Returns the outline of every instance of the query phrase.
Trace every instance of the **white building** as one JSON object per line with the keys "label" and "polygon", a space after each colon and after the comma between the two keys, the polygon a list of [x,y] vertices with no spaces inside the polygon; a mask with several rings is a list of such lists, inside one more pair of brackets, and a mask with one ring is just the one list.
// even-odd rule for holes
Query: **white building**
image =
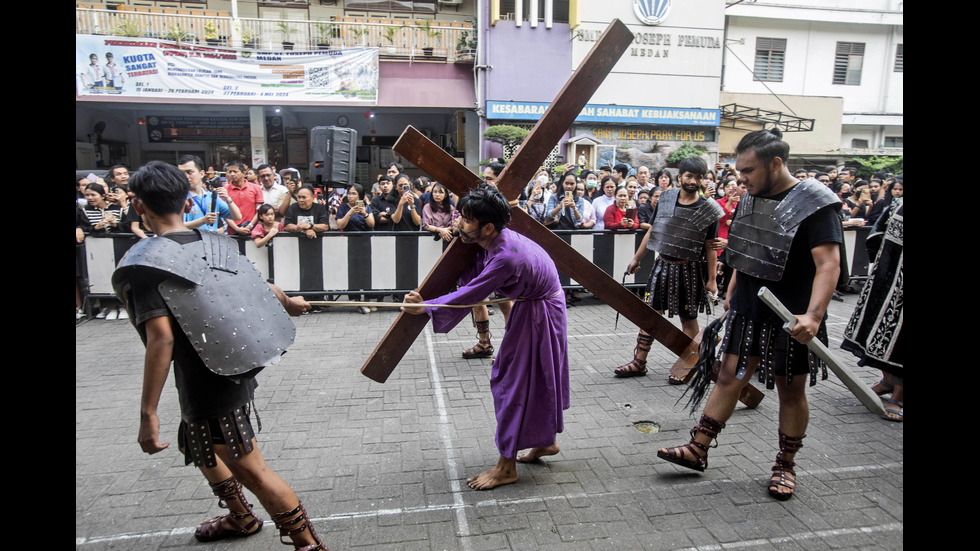
{"label": "white building", "polygon": [[[749,107],[763,107],[782,114],[813,120],[813,132],[786,133],[794,152],[809,159],[844,160],[859,155],[901,155],[903,146],[903,2],[896,0],[743,0],[730,3],[726,11],[726,48],[723,72],[721,105],[732,104]],[[738,131],[724,131],[719,147],[722,152],[742,135],[747,126]]]}

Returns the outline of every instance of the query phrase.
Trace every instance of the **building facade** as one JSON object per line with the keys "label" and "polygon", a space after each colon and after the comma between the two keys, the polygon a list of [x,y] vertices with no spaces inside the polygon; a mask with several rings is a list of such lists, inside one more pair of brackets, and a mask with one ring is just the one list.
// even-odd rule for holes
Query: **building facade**
{"label": "building facade", "polygon": [[[102,4],[76,3],[76,166],[83,169],[122,163],[134,167],[152,159],[174,162],[181,154],[196,153],[216,168],[233,159],[307,169],[310,128],[335,125],[358,131],[358,181],[370,181],[392,161],[402,161],[390,148],[407,125],[417,127],[474,171],[485,159],[512,154],[481,137],[487,127],[503,124],[532,127],[613,18],[623,21],[635,35],[634,41],[547,159],[548,167],[569,163],[592,169],[622,162],[655,170],[668,164],[669,154],[686,145],[698,147],[713,161],[728,162],[737,140],[748,131],[779,124],[793,149],[793,165],[841,164],[856,156],[902,154],[903,54],[902,3],[895,0],[743,0],[417,0],[120,0]],[[115,82],[107,77],[107,55],[114,52],[122,70]]]}
{"label": "building facade", "polygon": [[[474,73],[477,0],[390,2],[346,0],[193,0],[161,1],[124,0],[98,4],[76,4],[76,168],[85,169],[121,163],[134,167],[153,159],[173,162],[183,154],[195,154],[220,170],[225,162],[238,159],[252,166],[268,162],[280,168],[291,166],[306,172],[309,164],[309,130],[318,126],[348,127],[357,131],[358,181],[369,181],[389,163],[400,160],[390,148],[407,125],[415,126],[458,158],[475,166],[478,161],[479,136]],[[106,77],[106,57],[113,54],[120,69],[114,81]]]}
{"label": "building facade", "polygon": [[[685,144],[697,145],[713,157],[717,151],[719,116],[718,108],[724,31],[724,4],[722,0],[694,0],[671,3],[667,16],[657,20],[641,19],[634,1],[601,2],[585,0],[567,3],[568,11],[556,1],[513,0],[509,2],[491,2],[491,11],[486,20],[487,40],[480,43],[486,47],[486,81],[478,94],[485,99],[483,128],[489,125],[508,124],[530,127],[540,116],[613,19],[620,19],[635,35],[633,45],[626,51],[545,163],[550,166],[566,163],[593,169],[622,162],[654,169],[665,166],[670,153]],[[504,153],[498,145],[484,142],[484,157],[493,157]],[[553,12],[568,16],[547,18],[549,4]]]}
{"label": "building facade", "polygon": [[[903,144],[903,2],[896,0],[758,0],[733,3],[726,11],[726,52],[723,75],[721,104],[767,109],[769,116],[757,118],[756,125],[777,120],[779,115],[813,121],[811,131],[785,133],[792,147],[795,164],[843,164],[853,157],[871,155],[902,155]],[[742,119],[736,128],[723,124],[720,148],[724,154],[731,152],[741,135],[754,128],[750,119]]]}

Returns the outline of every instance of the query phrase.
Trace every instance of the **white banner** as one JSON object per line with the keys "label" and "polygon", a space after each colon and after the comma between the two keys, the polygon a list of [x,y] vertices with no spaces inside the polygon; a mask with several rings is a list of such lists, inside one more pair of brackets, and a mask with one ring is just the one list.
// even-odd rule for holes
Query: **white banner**
{"label": "white banner", "polygon": [[282,103],[315,101],[375,105],[377,101],[379,71],[378,48],[317,51],[259,51],[189,45],[154,39],[76,35],[76,83],[79,97],[111,95],[140,98],[214,99],[252,103],[256,100],[271,100]]}

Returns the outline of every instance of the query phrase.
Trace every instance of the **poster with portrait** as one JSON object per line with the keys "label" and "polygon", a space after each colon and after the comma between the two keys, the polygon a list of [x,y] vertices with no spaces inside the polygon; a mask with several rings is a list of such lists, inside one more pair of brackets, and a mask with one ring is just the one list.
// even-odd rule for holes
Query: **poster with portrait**
{"label": "poster with portrait", "polygon": [[113,96],[133,98],[212,100],[224,102],[268,100],[280,103],[316,101],[343,104],[373,105],[377,103],[379,71],[377,47],[320,51],[260,51],[181,44],[159,39],[76,35],[76,88],[78,96]]}

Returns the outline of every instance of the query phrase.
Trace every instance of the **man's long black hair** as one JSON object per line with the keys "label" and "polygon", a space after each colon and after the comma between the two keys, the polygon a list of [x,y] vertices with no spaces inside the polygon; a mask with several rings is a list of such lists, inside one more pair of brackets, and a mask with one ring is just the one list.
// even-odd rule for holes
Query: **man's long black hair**
{"label": "man's long black hair", "polygon": [[478,221],[481,227],[487,224],[493,224],[496,231],[500,232],[511,219],[511,208],[508,201],[498,189],[482,182],[478,187],[462,197],[457,207],[464,218]]}

